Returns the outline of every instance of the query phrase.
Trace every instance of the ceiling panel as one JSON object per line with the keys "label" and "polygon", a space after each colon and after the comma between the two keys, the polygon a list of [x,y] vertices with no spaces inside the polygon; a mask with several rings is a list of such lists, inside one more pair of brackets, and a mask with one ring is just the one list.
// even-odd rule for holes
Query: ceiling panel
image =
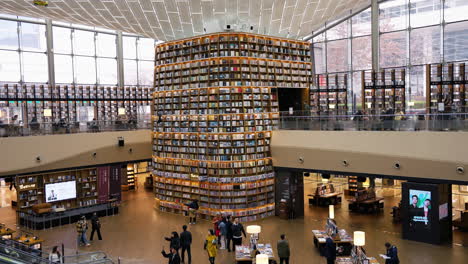
{"label": "ceiling panel", "polygon": [[287,36],[295,38],[301,38],[308,35],[314,30],[322,26],[324,22],[339,18],[351,10],[356,10],[370,5],[370,0],[101,0],[57,0],[49,1],[49,7],[34,6],[32,0],[4,0],[0,6],[0,13],[32,17],[49,18],[53,20],[132,32],[160,40],[169,40],[188,37],[204,33],[204,27],[207,34],[223,30],[227,24],[236,25],[233,29],[243,31],[251,31],[249,27],[253,26],[253,32],[265,33],[276,36]]}

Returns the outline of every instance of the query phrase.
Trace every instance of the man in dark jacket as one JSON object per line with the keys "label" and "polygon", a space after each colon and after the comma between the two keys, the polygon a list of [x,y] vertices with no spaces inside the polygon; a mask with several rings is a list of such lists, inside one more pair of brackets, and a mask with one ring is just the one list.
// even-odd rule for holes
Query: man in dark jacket
{"label": "man in dark jacket", "polygon": [[243,226],[240,222],[239,224],[238,218],[234,218],[233,224],[232,224],[231,228],[232,232],[233,248],[232,250],[235,251],[235,246],[238,245],[242,245],[242,233],[245,238],[246,236],[246,234]]}
{"label": "man in dark jacket", "polygon": [[162,252],[161,252],[164,257],[169,259],[168,264],[180,264],[181,262],[180,257],[176,249],[172,248],[170,249],[170,253],[167,254],[163,248]]}
{"label": "man in dark jacket", "polygon": [[231,252],[231,248],[232,234],[232,226],[231,217],[229,214],[226,219],[226,224],[225,222],[227,232],[226,234],[227,246],[228,252]]}
{"label": "man in dark jacket", "polygon": [[335,263],[336,255],[336,249],[335,245],[333,241],[329,236],[326,240],[325,249],[325,256],[327,260],[327,264],[333,264]]}
{"label": "man in dark jacket", "polygon": [[387,260],[386,258],[385,264],[397,264],[401,263],[399,261],[397,249],[396,247],[387,242],[385,245],[387,251],[386,255],[388,258]]}
{"label": "man in dark jacket", "polygon": [[277,247],[278,255],[280,259],[280,264],[286,263],[284,264],[289,264],[290,251],[289,244],[287,240],[285,240],[285,235],[283,234],[281,234],[280,238],[281,238],[277,243]]}
{"label": "man in dark jacket", "polygon": [[98,217],[96,211],[91,218],[92,226],[92,230],[90,238],[91,242],[93,239],[94,233],[97,232],[98,238],[100,240],[102,240],[102,235],[101,237],[100,229],[101,225]]}
{"label": "man in dark jacket", "polygon": [[177,252],[180,247],[180,240],[179,235],[175,230],[174,232],[173,230],[172,235],[170,238],[166,237],[165,236],[165,240],[170,241],[170,248],[174,248]]}
{"label": "man in dark jacket", "polygon": [[185,225],[183,225],[183,231],[180,235],[180,242],[182,250],[181,253],[181,258],[183,263],[185,263],[184,261],[185,251],[187,251],[188,260],[188,264],[191,264],[191,249],[192,237],[191,232],[187,231],[187,226]]}

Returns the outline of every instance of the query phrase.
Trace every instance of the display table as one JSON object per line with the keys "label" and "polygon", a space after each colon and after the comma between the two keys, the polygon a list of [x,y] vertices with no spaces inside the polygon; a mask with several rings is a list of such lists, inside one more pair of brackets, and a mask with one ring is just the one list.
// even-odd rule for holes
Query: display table
{"label": "display table", "polygon": [[22,244],[23,244],[32,249],[39,250],[43,249],[42,248],[42,242],[44,242],[44,240],[34,236],[27,235],[23,235],[18,238],[15,238],[14,240]]}
{"label": "display table", "polygon": [[15,231],[11,229],[6,227],[2,227],[1,229],[0,227],[0,238],[6,239],[10,239],[12,238],[12,234],[16,232],[17,231]]}
{"label": "display table", "polygon": [[352,199],[348,200],[349,204],[348,206],[350,211],[365,212],[371,213],[375,212],[379,212],[384,206],[384,198],[380,197],[381,198],[375,198],[359,201],[354,200],[356,199]]}
{"label": "display table", "polygon": [[[354,264],[354,263],[351,257],[337,257],[335,261],[336,264]],[[369,260],[369,264],[379,264],[379,263],[375,258],[369,257],[371,258],[366,258]]]}
{"label": "display table", "polygon": [[[251,251],[249,246],[242,245],[240,246],[236,246],[235,249],[235,259],[236,263],[252,263]],[[270,260],[274,259],[273,248],[272,250],[271,244],[259,244],[258,243],[257,248],[260,253],[261,254],[267,254]]]}
{"label": "display table", "polygon": [[309,198],[309,204],[313,204],[321,206],[335,205],[341,203],[341,199],[340,195],[343,193],[339,193],[333,192],[335,193],[331,193],[320,195],[313,195],[309,194],[308,196],[313,198]]}
{"label": "display table", "polygon": [[[353,246],[353,240],[351,236],[344,229],[340,229],[338,232],[337,239],[334,239],[333,241],[337,248],[341,249],[336,251],[337,255],[338,256],[348,256],[351,254],[351,250]],[[322,256],[324,255],[324,251],[326,242],[326,240],[329,236],[326,232],[325,230],[312,230],[314,237],[314,244],[316,248],[318,248],[319,251]]]}

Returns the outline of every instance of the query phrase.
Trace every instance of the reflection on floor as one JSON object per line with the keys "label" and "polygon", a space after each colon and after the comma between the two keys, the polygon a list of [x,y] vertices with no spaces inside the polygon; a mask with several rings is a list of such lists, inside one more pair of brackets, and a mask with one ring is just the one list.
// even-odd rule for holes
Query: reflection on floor
{"label": "reflection on floor", "polygon": [[[124,201],[119,215],[102,218],[102,225],[103,241],[93,241],[91,247],[79,248],[79,251],[103,251],[113,258],[121,257],[123,263],[166,263],[168,260],[163,259],[160,252],[164,246],[167,251],[169,244],[163,239],[174,230],[180,231],[182,225],[187,223],[187,219],[178,215],[158,212],[153,209],[153,194],[140,187],[136,192],[131,191],[124,194]],[[348,212],[346,201],[335,210],[335,217],[340,227],[346,229],[350,232],[361,230],[366,232],[366,249],[370,256],[378,257],[378,253],[383,253],[385,241],[389,241],[397,245],[399,249],[401,263],[416,263],[435,264],[445,263],[458,264],[465,263],[468,258],[468,233],[455,232],[454,239],[454,245],[438,246],[403,240],[400,237],[400,225],[391,223],[390,207],[397,203],[397,199],[385,199],[385,212],[378,215],[362,215]],[[311,229],[321,229],[324,225],[329,209],[305,205],[305,219],[284,220],[274,217],[255,222],[263,227],[259,242],[272,242],[275,248],[280,233],[285,233],[290,242],[292,255],[290,264],[327,263],[313,247]],[[76,237],[74,224],[34,233],[46,239],[45,248],[49,249],[53,246],[63,243],[69,253],[76,251]],[[204,239],[211,224],[205,221],[189,227],[194,237],[192,251],[194,264],[209,263],[207,255],[203,250]],[[0,221],[14,228],[15,218],[14,211],[9,208],[0,208]],[[215,263],[230,264],[234,263],[234,254],[222,250]]]}

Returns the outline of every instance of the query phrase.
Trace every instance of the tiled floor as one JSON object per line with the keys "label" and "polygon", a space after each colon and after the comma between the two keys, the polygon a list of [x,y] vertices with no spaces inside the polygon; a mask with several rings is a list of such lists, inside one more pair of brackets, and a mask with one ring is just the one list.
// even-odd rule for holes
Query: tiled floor
{"label": "tiled floor", "polygon": [[[124,193],[124,201],[119,215],[102,218],[102,225],[103,241],[93,241],[92,246],[85,248],[79,248],[79,252],[88,251],[104,251],[114,259],[121,258],[121,263],[168,263],[160,254],[163,245],[167,250],[169,245],[164,239],[173,229],[180,232],[181,226],[188,221],[182,216],[154,211],[153,206],[154,202],[152,193],[141,188],[137,191]],[[377,257],[384,251],[384,242],[389,241],[396,244],[399,249],[401,263],[449,264],[458,264],[467,263],[468,255],[468,233],[455,232],[453,245],[438,246],[403,240],[400,233],[400,225],[391,223],[390,207],[397,203],[396,199],[388,198],[386,202],[384,214],[376,215],[361,215],[348,212],[346,203],[335,209],[335,217],[340,227],[346,229],[350,232],[361,230],[366,232],[366,249],[369,255]],[[285,232],[290,242],[292,255],[290,263],[295,264],[318,263],[326,263],[325,259],[321,258],[313,246],[311,229],[322,229],[329,209],[306,206],[304,218],[295,220],[282,220],[276,217],[272,217],[258,222],[262,227],[260,242],[271,242],[275,244],[280,234]],[[45,247],[49,248],[63,242],[68,252],[74,252],[76,248],[75,232],[74,225],[70,225],[43,231],[34,232],[46,240]],[[193,255],[192,263],[197,264],[209,263],[207,255],[203,250],[203,243],[205,235],[211,225],[205,221],[189,227],[193,234],[194,240],[192,249]],[[13,227],[15,220],[14,211],[9,208],[0,208],[0,222],[4,222]],[[224,264],[234,263],[234,255],[225,251],[220,251],[215,263]]]}

